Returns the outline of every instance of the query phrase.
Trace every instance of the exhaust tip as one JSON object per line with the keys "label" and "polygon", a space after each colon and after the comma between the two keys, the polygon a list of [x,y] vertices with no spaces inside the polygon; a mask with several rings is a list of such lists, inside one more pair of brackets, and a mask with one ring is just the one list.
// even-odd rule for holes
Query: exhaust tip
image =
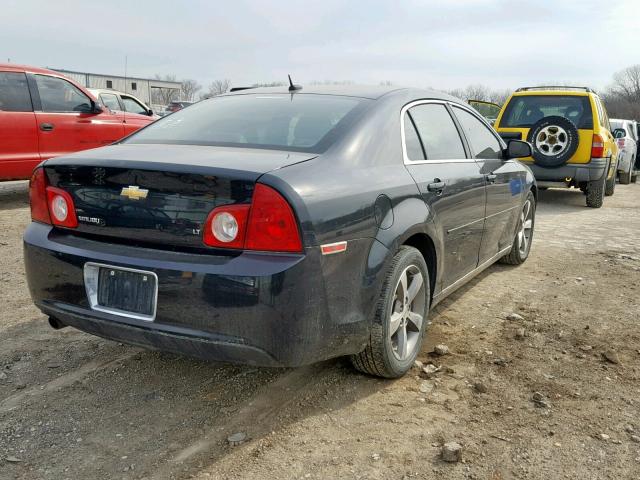
{"label": "exhaust tip", "polygon": [[49,324],[53,329],[58,330],[66,327],[68,325],[63,324],[61,321],[54,317],[49,316],[48,321]]}

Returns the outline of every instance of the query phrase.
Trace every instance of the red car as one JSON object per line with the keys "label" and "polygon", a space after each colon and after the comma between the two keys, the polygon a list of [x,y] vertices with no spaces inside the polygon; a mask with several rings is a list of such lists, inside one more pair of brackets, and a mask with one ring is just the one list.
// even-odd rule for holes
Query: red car
{"label": "red car", "polygon": [[116,113],[101,105],[92,94],[72,80],[56,72],[40,68],[0,63],[0,180],[28,179],[36,165],[46,159],[82,150],[103,146],[114,142],[154,120],[148,116],[139,115],[135,122],[128,122]]}

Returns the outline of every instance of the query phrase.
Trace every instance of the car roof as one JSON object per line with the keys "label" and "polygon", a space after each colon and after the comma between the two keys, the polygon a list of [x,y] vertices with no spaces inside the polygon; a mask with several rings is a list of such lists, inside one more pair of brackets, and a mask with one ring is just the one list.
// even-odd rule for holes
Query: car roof
{"label": "car roof", "polygon": [[436,99],[452,101],[459,103],[465,103],[461,100],[441,92],[431,90],[394,86],[341,85],[314,85],[308,86],[302,85],[302,89],[290,92],[287,86],[250,88],[227,93],[221,96],[248,95],[263,94],[267,93],[272,94],[308,94],[321,95],[348,96],[364,98],[376,100],[384,96],[397,96],[421,98]]}
{"label": "car roof", "polygon": [[38,73],[52,75],[59,77],[66,77],[58,72],[43,68],[24,65],[15,64],[9,63],[0,63],[0,70],[5,71],[25,72],[30,73]]}

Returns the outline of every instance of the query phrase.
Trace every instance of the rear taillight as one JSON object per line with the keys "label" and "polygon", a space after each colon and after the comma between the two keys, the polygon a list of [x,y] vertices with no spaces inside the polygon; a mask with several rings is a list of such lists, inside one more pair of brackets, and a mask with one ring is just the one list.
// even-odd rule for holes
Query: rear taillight
{"label": "rear taillight", "polygon": [[29,187],[29,192],[31,213],[31,217],[33,221],[51,224],[51,222],[47,202],[47,196],[46,192],[47,184],[46,176],[43,168],[36,168],[31,177]]}
{"label": "rear taillight", "polygon": [[245,248],[252,250],[258,250],[292,252],[300,252],[302,248],[301,240],[293,210],[285,199],[275,190],[263,184],[256,184],[253,196],[249,218]]}
{"label": "rear taillight", "polygon": [[71,195],[67,192],[61,189],[47,185],[47,179],[43,168],[37,168],[33,173],[30,181],[29,190],[31,213],[32,220],[35,221],[70,228],[75,228],[78,224],[73,201]]}
{"label": "rear taillight", "polygon": [[601,135],[595,134],[593,136],[592,145],[591,158],[600,158],[604,157],[604,148],[605,150],[604,140]]}
{"label": "rear taillight", "polygon": [[264,251],[287,252],[302,252],[302,244],[295,216],[291,207],[285,199],[275,190],[263,184],[256,184],[251,204],[230,205],[218,207],[211,211],[205,222],[203,240],[206,245],[214,247]]}
{"label": "rear taillight", "polygon": [[203,240],[206,245],[214,247],[231,248],[241,249],[244,248],[248,214],[251,205],[245,204],[218,207],[211,211],[206,220]]}
{"label": "rear taillight", "polygon": [[62,189],[49,186],[46,189],[46,194],[50,217],[53,224],[59,226],[70,228],[76,228],[78,224],[77,218],[75,212],[75,207],[71,195]]}

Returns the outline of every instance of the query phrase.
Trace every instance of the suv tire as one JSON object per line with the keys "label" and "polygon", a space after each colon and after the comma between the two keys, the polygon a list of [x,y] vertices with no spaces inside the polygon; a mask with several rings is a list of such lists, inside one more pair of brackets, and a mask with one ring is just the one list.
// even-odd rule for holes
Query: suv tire
{"label": "suv tire", "polygon": [[605,192],[605,196],[611,196],[614,194],[616,183],[616,175],[614,174],[611,179],[607,179],[606,181]]}
{"label": "suv tire", "polygon": [[[355,369],[368,374],[386,378],[397,378],[402,376],[412,367],[417,356],[421,349],[430,305],[430,287],[428,269],[422,254],[415,248],[403,245],[393,258],[378,300],[367,346],[362,352],[350,357]],[[411,294],[413,282],[420,281],[419,276],[423,280],[413,298],[407,301]],[[420,315],[421,319],[419,328],[408,318],[411,315]],[[397,321],[392,321],[394,314],[402,317]],[[407,285],[406,292],[402,285]],[[401,345],[406,345],[403,352]],[[404,275],[406,280],[402,281]]]}
{"label": "suv tire", "polygon": [[605,194],[606,176],[606,170],[601,179],[596,181],[589,182],[587,185],[586,206],[592,208],[598,208],[602,207],[604,199]]}
{"label": "suv tire", "polygon": [[542,167],[553,168],[559,167],[565,164],[571,158],[578,148],[579,138],[578,131],[575,125],[569,120],[560,116],[547,116],[532,125],[528,135],[527,140],[533,146],[533,158],[536,164]]}
{"label": "suv tire", "polygon": [[[516,232],[510,253],[498,260],[502,263],[513,265],[518,265],[523,263],[528,258],[530,251],[534,232],[536,204],[535,198],[532,192],[530,191],[523,206],[517,226]],[[522,245],[525,240],[526,244]]]}

